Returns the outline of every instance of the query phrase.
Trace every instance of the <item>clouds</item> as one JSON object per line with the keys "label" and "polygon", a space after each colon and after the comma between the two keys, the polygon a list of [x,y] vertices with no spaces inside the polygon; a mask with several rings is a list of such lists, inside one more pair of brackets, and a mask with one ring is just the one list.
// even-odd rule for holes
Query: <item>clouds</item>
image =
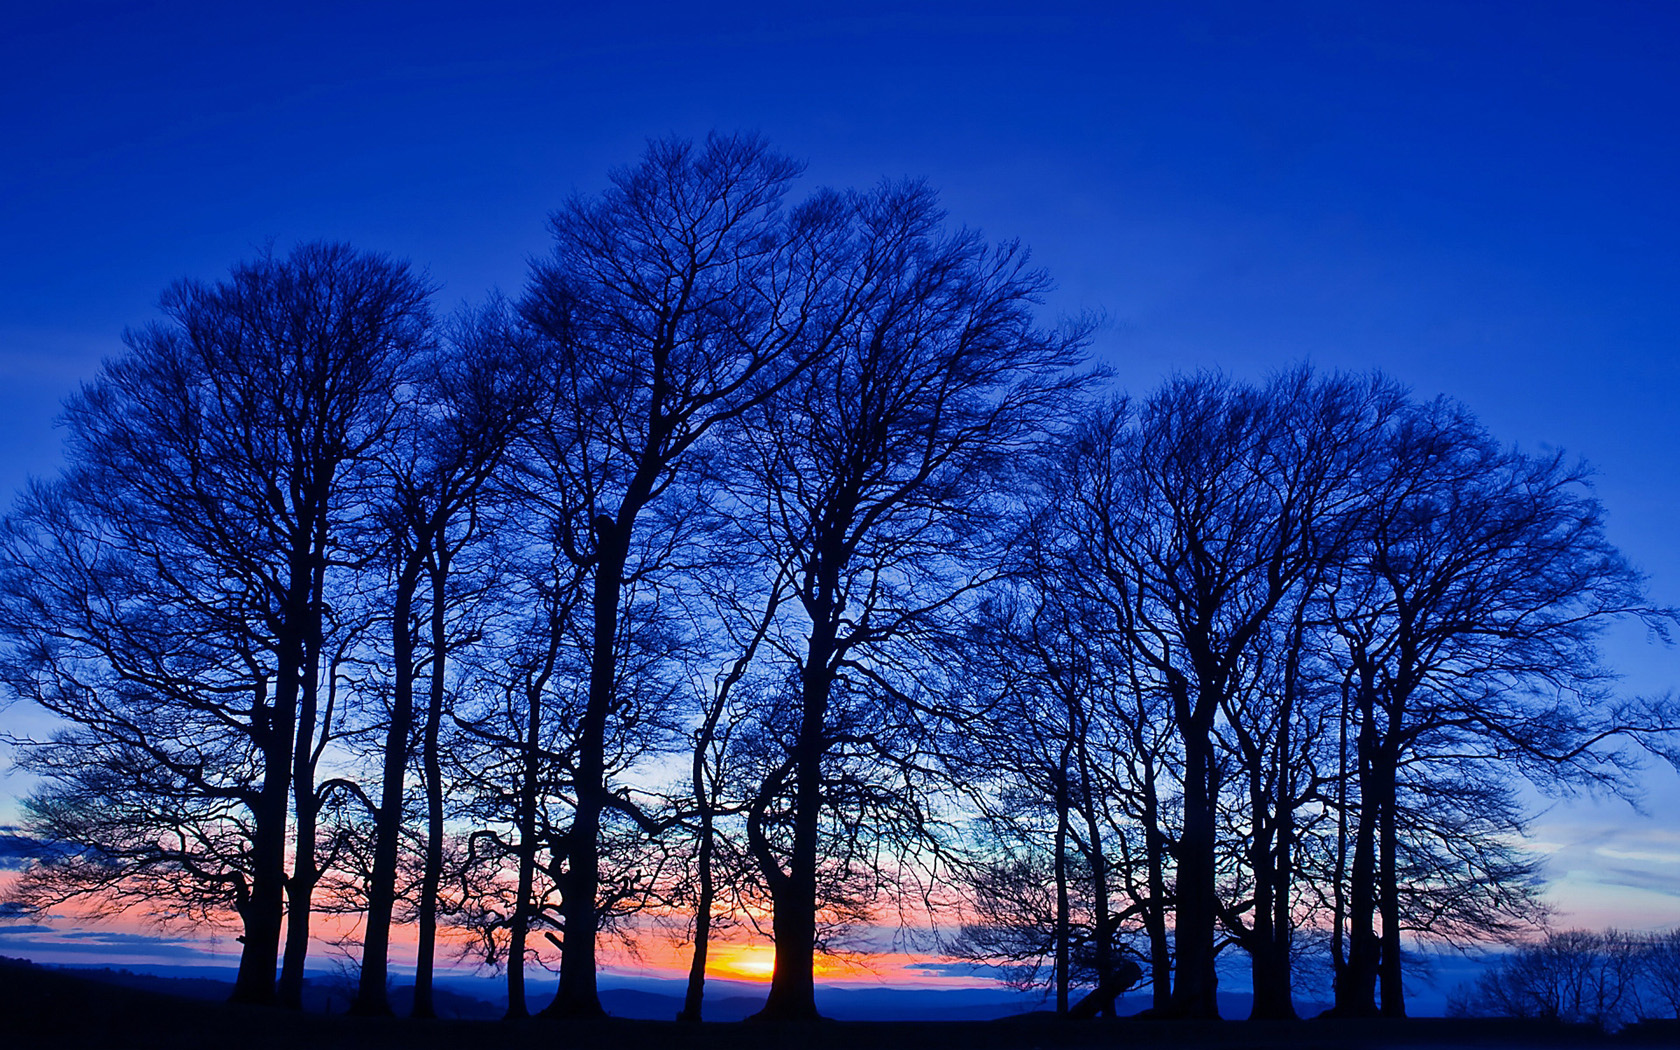
{"label": "clouds", "polygon": [[0,955],[27,958],[37,962],[50,963],[146,965],[178,965],[214,963],[218,941],[161,933],[149,933],[118,927],[73,927],[66,929],[42,923],[24,925],[0,924]]}
{"label": "clouds", "polygon": [[1009,973],[1024,968],[961,960],[946,960],[928,959],[905,965],[904,972],[910,975],[940,978],[977,978],[991,981],[1004,979]]}
{"label": "clouds", "polygon": [[0,871],[20,871],[30,859],[41,855],[47,844],[18,833],[19,829],[15,827],[0,825]]}
{"label": "clouds", "polygon": [[1609,804],[1586,804],[1555,811],[1537,825],[1531,847],[1545,855],[1545,871],[1551,882],[1546,896],[1558,912],[1555,920],[1559,926],[1595,927],[1609,925],[1635,929],[1660,929],[1680,924],[1680,882],[1674,874],[1680,863],[1680,828],[1670,827],[1672,813],[1652,818],[1639,816]]}
{"label": "clouds", "polygon": [[[21,937],[52,935],[56,934],[52,927],[37,924],[21,926],[0,926],[0,945]],[[12,911],[7,915],[10,917],[22,914],[21,911]]]}

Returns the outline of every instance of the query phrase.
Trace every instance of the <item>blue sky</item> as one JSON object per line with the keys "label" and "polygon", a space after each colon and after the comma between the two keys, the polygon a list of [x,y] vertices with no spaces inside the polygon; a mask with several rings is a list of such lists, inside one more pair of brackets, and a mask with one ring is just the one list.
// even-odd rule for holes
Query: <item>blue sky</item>
{"label": "blue sky", "polygon": [[[810,184],[867,185],[882,177],[926,176],[957,221],[1027,242],[1060,285],[1049,307],[1105,315],[1094,351],[1128,389],[1145,391],[1171,370],[1213,366],[1248,377],[1307,358],[1325,367],[1384,369],[1424,396],[1456,395],[1508,441],[1565,448],[1596,465],[1613,537],[1649,575],[1656,600],[1680,604],[1680,556],[1672,545],[1680,508],[1680,358],[1680,7],[1664,3],[1470,3],[1074,4],[1038,3],[585,5],[108,3],[7,5],[0,36],[0,491],[57,468],[59,402],[119,347],[122,327],[147,322],[162,287],[179,276],[215,277],[265,244],[333,237],[406,257],[431,270],[447,306],[522,285],[527,259],[545,250],[544,218],[569,192],[595,190],[651,136],[752,128],[809,165]],[[1536,820],[1535,843],[1551,855],[1559,910],[1584,922],[1680,923],[1680,777],[1653,771],[1644,815],[1612,800],[1557,803]],[[1680,687],[1680,656],[1621,630],[1610,647],[1632,690]],[[6,729],[28,728],[29,714],[0,713]]]}

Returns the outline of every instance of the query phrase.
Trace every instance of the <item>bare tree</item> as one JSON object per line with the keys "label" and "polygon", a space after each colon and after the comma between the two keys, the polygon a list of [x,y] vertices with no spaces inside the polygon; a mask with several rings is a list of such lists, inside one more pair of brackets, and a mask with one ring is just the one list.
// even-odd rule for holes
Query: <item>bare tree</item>
{"label": "bare tree", "polygon": [[1611,929],[1600,932],[1570,930],[1549,932],[1541,942],[1519,946],[1480,977],[1467,996],[1451,1004],[1452,1012],[1459,1014],[1505,1016],[1590,1024],[1613,1031],[1626,1023],[1636,1014],[1642,941],[1638,936]]}
{"label": "bare tree", "polygon": [[1402,979],[1402,795],[1411,794],[1419,811],[1458,778],[1455,770],[1480,761],[1521,773],[1541,785],[1620,787],[1635,757],[1614,742],[1633,738],[1660,748],[1656,736],[1676,723],[1666,707],[1618,702],[1610,693],[1611,674],[1599,661],[1596,636],[1613,617],[1636,614],[1660,631],[1667,616],[1644,608],[1641,578],[1604,537],[1601,509],[1589,492],[1586,473],[1557,455],[1536,457],[1499,447],[1459,406],[1439,401],[1414,408],[1396,420],[1373,467],[1380,476],[1361,541],[1348,552],[1329,591],[1329,614],[1350,697],[1348,709],[1356,796],[1347,875],[1347,956],[1337,964],[1336,1012],[1373,1015],[1379,971],[1384,1016],[1404,1016]]}
{"label": "bare tree", "polygon": [[554,216],[555,253],[534,269],[523,312],[548,336],[557,374],[542,484],[565,549],[591,572],[593,629],[588,698],[580,729],[574,818],[566,853],[565,924],[561,988],[552,1010],[561,1014],[599,1014],[595,980],[599,838],[604,810],[633,808],[607,783],[604,753],[611,723],[624,709],[619,642],[627,581],[652,584],[681,543],[686,467],[719,425],[768,397],[829,344],[847,313],[830,280],[843,228],[829,197],[789,211],[780,207],[798,167],[753,138],[713,136],[700,146],[674,139],[653,143],[642,163],[614,174],[611,188],[598,198],[575,198]]}
{"label": "bare tree", "polygon": [[[956,737],[965,745],[953,750],[956,770],[986,831],[969,882],[978,918],[963,927],[952,954],[1015,966],[1010,982],[1020,988],[1047,983],[1054,991],[1057,1013],[1068,1013],[1073,985],[1101,985],[1115,971],[1120,952],[1122,923],[1143,913],[1137,898],[1117,907],[1116,890],[1134,884],[1116,870],[1113,853],[1129,829],[1131,793],[1113,772],[1133,743],[1126,720],[1110,718],[1127,683],[1104,644],[1107,639],[1071,591],[1059,587],[1043,561],[1030,556],[1011,585],[990,596],[957,654],[974,695]],[[1033,881],[1043,873],[1049,889]]]}
{"label": "bare tree", "polygon": [[[1216,726],[1236,715],[1246,733],[1258,728],[1239,707],[1256,690],[1279,613],[1311,587],[1326,558],[1326,531],[1348,511],[1363,436],[1395,396],[1380,380],[1316,379],[1305,369],[1281,375],[1259,390],[1207,374],[1174,379],[1130,416],[1121,404],[1104,408],[1081,434],[1068,461],[1062,511],[1075,546],[1067,565],[1073,581],[1110,610],[1115,630],[1171,700],[1172,721],[1182,752],[1182,827],[1176,845],[1176,968],[1169,1012],[1183,1016],[1216,1016],[1214,954],[1221,909],[1216,881],[1218,807],[1229,769],[1220,756]],[[1260,792],[1248,817],[1275,834],[1255,840],[1256,875],[1265,876],[1273,901],[1254,921],[1270,925],[1286,911],[1288,855],[1278,851],[1276,804],[1294,805],[1296,792]],[[1288,978],[1274,973],[1286,950],[1255,953],[1258,1016],[1289,1015]],[[1248,759],[1269,762],[1273,741],[1249,741]],[[1287,930],[1261,928],[1250,935],[1268,944],[1287,943]],[[1274,733],[1292,723],[1274,718]]]}
{"label": "bare tree", "polygon": [[741,498],[752,509],[767,559],[794,568],[790,586],[795,611],[772,637],[778,686],[763,717],[764,774],[748,812],[748,843],[773,903],[776,964],[763,1017],[814,1017],[813,964],[825,887],[850,883],[860,837],[904,847],[934,830],[923,799],[937,765],[919,739],[919,720],[930,705],[915,658],[947,611],[983,577],[1010,511],[1006,483],[1012,459],[1035,446],[1075,389],[1080,332],[1043,332],[1033,324],[1032,307],[1045,282],[1016,245],[991,249],[969,232],[945,233],[931,194],[916,185],[885,188],[850,204],[862,231],[851,284],[866,291],[864,308],[841,342],[743,419],[740,434],[752,486]]}
{"label": "bare tree", "polygon": [[[450,780],[470,831],[461,877],[462,924],[479,935],[482,959],[506,969],[509,1017],[529,1016],[526,973],[536,934],[559,930],[558,888],[565,836],[570,810],[564,786],[580,708],[577,683],[587,680],[587,632],[580,620],[589,596],[583,571],[552,548],[546,560],[528,557],[541,547],[533,542],[515,561],[499,612],[486,624],[491,641],[474,649],[465,663],[460,688],[464,694],[453,712],[455,731]],[[519,532],[510,520],[506,532]]]}
{"label": "bare tree", "polygon": [[708,585],[710,622],[721,635],[728,658],[712,676],[697,706],[698,719],[690,734],[689,766],[685,797],[679,794],[683,820],[692,827],[693,865],[679,873],[672,900],[692,910],[692,953],[684,1000],[678,1020],[697,1022],[702,1019],[705,973],[714,926],[730,920],[733,907],[719,914],[720,898],[732,898],[738,904],[750,860],[737,840],[726,833],[725,821],[740,817],[747,809],[733,722],[744,712],[736,692],[753,684],[748,675],[787,595],[785,565],[778,565],[768,581],[762,580],[761,567],[725,553],[751,548],[723,514],[714,547],[717,563]]}
{"label": "bare tree", "polygon": [[1640,976],[1639,1012],[1641,1017],[1653,1019],[1662,1017],[1680,1021],[1680,927],[1652,934],[1644,938],[1639,958]]}
{"label": "bare tree", "polygon": [[[391,568],[392,698],[382,754],[381,794],[374,825],[375,842],[359,988],[351,1010],[366,1014],[387,1014],[387,950],[397,882],[397,861],[411,744],[416,728],[416,681],[423,670],[430,684],[419,726],[427,796],[427,834],[419,908],[421,944],[413,1010],[416,1016],[431,1016],[431,979],[443,834],[442,768],[438,748],[450,647],[449,590],[452,564],[466,545],[479,540],[479,504],[518,431],[530,419],[542,381],[534,341],[500,301],[458,322],[450,340],[416,367],[417,395],[405,412],[403,440],[395,442],[387,467],[393,490],[383,515],[385,554]],[[423,622],[430,635],[429,653],[422,665],[417,627]],[[418,598],[428,609],[423,621],[416,608]]]}

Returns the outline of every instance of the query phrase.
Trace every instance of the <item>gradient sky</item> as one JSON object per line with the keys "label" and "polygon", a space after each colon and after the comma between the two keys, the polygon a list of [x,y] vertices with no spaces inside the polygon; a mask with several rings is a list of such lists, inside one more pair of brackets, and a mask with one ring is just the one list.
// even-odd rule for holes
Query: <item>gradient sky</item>
{"label": "gradient sky", "polygon": [[[1389,372],[1423,396],[1455,395],[1507,441],[1568,449],[1596,465],[1613,538],[1649,575],[1655,600],[1680,604],[1680,556],[1673,543],[1680,500],[1680,362],[1680,6],[1659,2],[1137,4],[969,3],[935,4],[758,4],[548,4],[100,3],[7,5],[0,24],[0,491],[57,469],[59,403],[119,347],[120,330],[152,319],[158,293],[177,276],[215,278],[265,245],[328,237],[406,257],[431,271],[445,307],[522,286],[527,259],[546,250],[545,217],[571,191],[593,192],[653,136],[751,128],[809,164],[809,183],[860,186],[903,175],[927,177],[956,221],[1026,242],[1059,283],[1052,310],[1103,312],[1095,353],[1130,391],[1144,392],[1171,370],[1213,366],[1248,378],[1297,361]],[[1653,770],[1643,815],[1616,800],[1557,803],[1535,821],[1535,843],[1550,854],[1556,902],[1565,919],[1648,928],[1680,921],[1680,776]],[[1680,687],[1680,655],[1625,629],[1609,645],[1633,692]],[[0,782],[0,823],[11,810],[17,779]],[[0,727],[28,728],[28,713],[12,709]]]}

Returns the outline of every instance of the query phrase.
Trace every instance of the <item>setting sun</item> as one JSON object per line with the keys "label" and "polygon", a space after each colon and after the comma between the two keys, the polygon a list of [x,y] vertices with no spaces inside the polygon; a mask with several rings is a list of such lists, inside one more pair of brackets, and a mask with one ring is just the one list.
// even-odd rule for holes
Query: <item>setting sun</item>
{"label": "setting sun", "polygon": [[756,981],[767,981],[773,976],[775,957],[774,947],[767,945],[715,945],[712,950],[712,957],[709,961],[708,972],[716,977]]}

